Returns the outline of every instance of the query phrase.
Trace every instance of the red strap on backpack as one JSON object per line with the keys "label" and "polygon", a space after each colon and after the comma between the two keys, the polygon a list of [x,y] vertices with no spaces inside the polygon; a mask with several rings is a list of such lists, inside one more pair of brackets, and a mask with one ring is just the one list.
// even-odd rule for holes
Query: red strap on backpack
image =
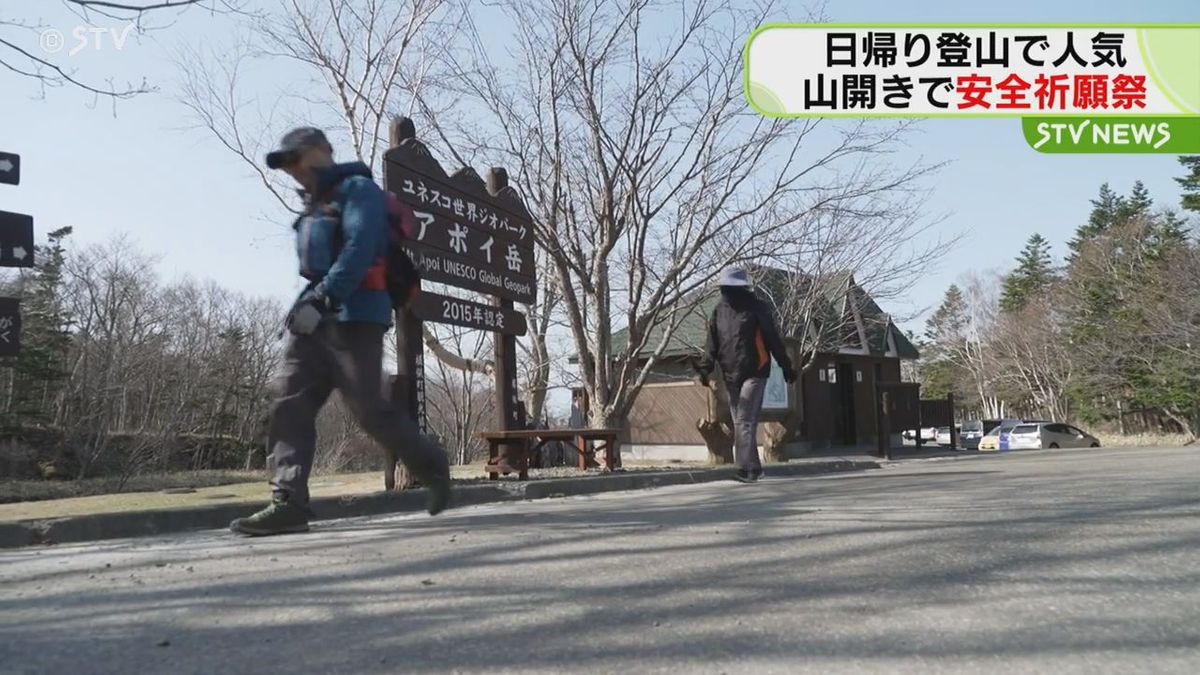
{"label": "red strap on backpack", "polygon": [[[411,208],[399,200],[397,196],[390,191],[385,191],[387,202],[387,211],[390,224],[397,225],[404,239],[414,239],[417,234],[417,226],[415,214]],[[393,226],[392,230],[397,229]]]}

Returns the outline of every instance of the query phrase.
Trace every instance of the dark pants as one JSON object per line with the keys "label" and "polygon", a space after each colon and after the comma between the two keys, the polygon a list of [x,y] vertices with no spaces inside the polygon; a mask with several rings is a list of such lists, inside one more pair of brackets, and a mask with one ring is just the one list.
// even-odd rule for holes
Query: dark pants
{"label": "dark pants", "polygon": [[733,428],[735,462],[739,469],[752,473],[761,472],[762,467],[757,444],[757,428],[767,380],[763,378],[752,378],[740,383],[726,381],[726,387],[729,398]]}
{"label": "dark pants", "polygon": [[327,320],[310,336],[289,336],[279,375],[275,382],[275,397],[271,408],[268,444],[274,493],[294,504],[305,505],[309,501],[308,480],[313,465],[316,437],[316,416],[334,388],[339,390],[343,400],[364,430],[382,447],[389,458],[398,457],[419,480],[424,482],[449,473],[448,459],[443,451],[419,433],[416,423],[385,400],[382,389],[382,363],[384,326],[370,323],[340,323]]}

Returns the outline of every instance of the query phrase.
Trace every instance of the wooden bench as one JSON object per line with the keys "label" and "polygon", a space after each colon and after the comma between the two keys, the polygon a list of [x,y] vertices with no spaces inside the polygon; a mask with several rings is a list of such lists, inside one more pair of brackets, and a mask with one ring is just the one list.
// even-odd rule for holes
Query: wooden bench
{"label": "wooden bench", "polygon": [[[490,479],[496,480],[501,475],[517,472],[520,480],[528,479],[529,459],[547,443],[557,441],[570,442],[579,456],[579,467],[582,471],[596,465],[595,456],[597,450],[604,450],[604,469],[611,471],[619,468],[619,431],[614,429],[547,429],[543,430],[521,430],[486,432],[478,433],[478,437],[488,442],[489,452],[486,469]],[[589,442],[595,442],[598,447],[589,449]]]}

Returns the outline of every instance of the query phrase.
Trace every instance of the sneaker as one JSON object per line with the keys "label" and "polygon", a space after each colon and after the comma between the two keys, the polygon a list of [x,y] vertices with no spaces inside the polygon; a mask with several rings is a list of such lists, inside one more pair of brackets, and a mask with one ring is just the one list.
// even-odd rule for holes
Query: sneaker
{"label": "sneaker", "polygon": [[439,514],[447,508],[449,504],[451,495],[451,480],[449,474],[437,477],[425,482],[428,495],[427,510],[431,516]]}
{"label": "sneaker", "polygon": [[758,479],[756,475],[750,473],[745,470],[739,470],[734,474],[734,479],[739,482],[746,483],[752,483],[757,482]]}
{"label": "sneaker", "polygon": [[291,504],[282,499],[276,498],[267,507],[248,517],[234,520],[230,525],[231,531],[249,536],[263,536],[280,534],[305,532],[309,531],[308,519],[310,514],[307,508]]}
{"label": "sneaker", "polygon": [[763,470],[759,469],[760,470],[750,471],[751,482],[757,482],[765,477],[765,474]]}

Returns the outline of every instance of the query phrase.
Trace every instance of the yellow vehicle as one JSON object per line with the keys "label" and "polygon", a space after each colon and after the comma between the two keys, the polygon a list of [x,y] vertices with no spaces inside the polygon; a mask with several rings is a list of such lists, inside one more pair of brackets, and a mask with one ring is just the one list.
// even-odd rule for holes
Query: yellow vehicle
{"label": "yellow vehicle", "polygon": [[999,441],[1000,427],[996,427],[990,431],[979,440],[978,451],[997,451],[999,448]]}

